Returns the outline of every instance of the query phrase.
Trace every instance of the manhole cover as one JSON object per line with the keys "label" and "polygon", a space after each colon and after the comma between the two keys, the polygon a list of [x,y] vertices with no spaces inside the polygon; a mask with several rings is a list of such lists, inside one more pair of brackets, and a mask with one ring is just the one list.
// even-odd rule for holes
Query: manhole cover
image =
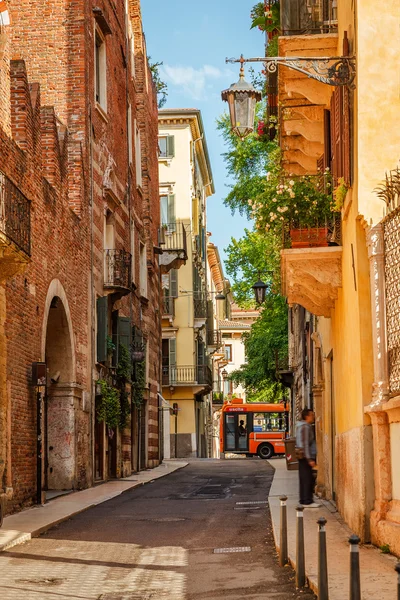
{"label": "manhole cover", "polygon": [[243,501],[239,502],[236,502],[237,505],[263,505],[268,504],[268,501]]}
{"label": "manhole cover", "polygon": [[249,552],[251,551],[251,547],[233,547],[229,548],[220,548],[214,549],[213,553],[217,554],[224,553],[240,553]]}

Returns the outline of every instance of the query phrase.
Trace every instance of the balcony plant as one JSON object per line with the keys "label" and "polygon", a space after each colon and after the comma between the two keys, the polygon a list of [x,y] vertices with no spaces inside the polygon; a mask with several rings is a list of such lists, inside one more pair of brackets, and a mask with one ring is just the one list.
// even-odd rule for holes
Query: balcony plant
{"label": "balcony plant", "polygon": [[[268,171],[255,198],[248,200],[250,211],[250,217],[256,220],[256,230],[269,232],[282,236],[285,228],[289,227],[292,241],[292,247],[302,243],[300,231],[308,230],[308,238],[313,240],[312,245],[328,245],[327,221],[332,214],[332,185],[329,171],[316,175],[290,176],[281,168],[281,150],[276,146],[269,155]],[[310,242],[304,243],[309,246]]]}

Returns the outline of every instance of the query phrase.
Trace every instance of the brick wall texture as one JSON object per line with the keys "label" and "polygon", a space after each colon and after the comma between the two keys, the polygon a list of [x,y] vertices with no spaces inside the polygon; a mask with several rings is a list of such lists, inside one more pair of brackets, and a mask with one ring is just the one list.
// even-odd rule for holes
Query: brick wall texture
{"label": "brick wall texture", "polygon": [[[58,383],[48,384],[43,421],[44,440],[43,486],[83,488],[93,484],[96,452],[101,454],[100,478],[130,474],[134,469],[159,464],[158,393],[160,377],[160,277],[156,249],[160,219],[158,189],[157,96],[148,66],[138,1],[88,0],[8,0],[12,20],[8,30],[11,42],[0,71],[0,169],[31,202],[31,257],[24,272],[6,280],[0,298],[0,337],[4,331],[6,360],[0,363],[0,394],[4,392],[6,407],[0,414],[0,436],[8,437],[5,449],[0,443],[0,488],[12,488],[7,510],[14,511],[36,500],[37,457],[36,440],[36,392],[30,384],[30,363],[42,360],[61,374]],[[141,331],[148,346],[148,382],[141,411],[134,411],[126,431],[117,432],[113,449],[107,428],[95,436],[95,380],[107,375],[107,368],[96,363],[96,299],[108,295],[110,330],[112,311],[130,319],[131,324]],[[106,215],[114,225],[115,249],[133,252],[133,287],[128,293],[104,287],[104,248]],[[103,110],[95,101],[95,29],[105,41],[107,109]],[[128,104],[132,112],[132,124],[137,123],[141,141],[141,187],[137,177],[134,131],[129,142]],[[147,245],[148,297],[140,296],[139,259],[141,242]],[[134,33],[134,77],[127,37],[128,18]],[[146,447],[140,462],[140,417],[145,426]],[[110,466],[110,455],[114,451],[115,473]],[[133,147],[131,164],[128,147]]]}

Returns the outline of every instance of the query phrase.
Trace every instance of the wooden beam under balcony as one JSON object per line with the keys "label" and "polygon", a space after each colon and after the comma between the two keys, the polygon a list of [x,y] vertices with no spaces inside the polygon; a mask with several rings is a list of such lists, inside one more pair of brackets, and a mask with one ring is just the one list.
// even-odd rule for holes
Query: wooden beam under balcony
{"label": "wooden beam under balcony", "polygon": [[314,315],[330,318],[338,295],[338,291],[342,284],[342,246],[333,246],[331,247],[312,247],[281,250],[281,259],[282,294],[287,297],[288,305],[299,304]]}

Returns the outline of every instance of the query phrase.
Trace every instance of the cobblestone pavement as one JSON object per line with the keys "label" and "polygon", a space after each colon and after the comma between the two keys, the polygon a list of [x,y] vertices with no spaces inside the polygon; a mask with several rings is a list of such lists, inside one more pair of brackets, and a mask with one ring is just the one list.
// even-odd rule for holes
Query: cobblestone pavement
{"label": "cobblestone pavement", "polygon": [[[0,554],[0,600],[153,600],[163,599],[195,600],[228,598],[232,600],[246,599],[297,600],[304,598],[311,600],[315,596],[309,591],[295,591],[293,571],[288,567],[279,569],[273,542],[267,498],[274,471],[265,461],[254,460],[194,461],[186,468],[160,480],[129,492],[73,518],[40,537]],[[223,549],[235,549],[230,552],[214,552]]]}

